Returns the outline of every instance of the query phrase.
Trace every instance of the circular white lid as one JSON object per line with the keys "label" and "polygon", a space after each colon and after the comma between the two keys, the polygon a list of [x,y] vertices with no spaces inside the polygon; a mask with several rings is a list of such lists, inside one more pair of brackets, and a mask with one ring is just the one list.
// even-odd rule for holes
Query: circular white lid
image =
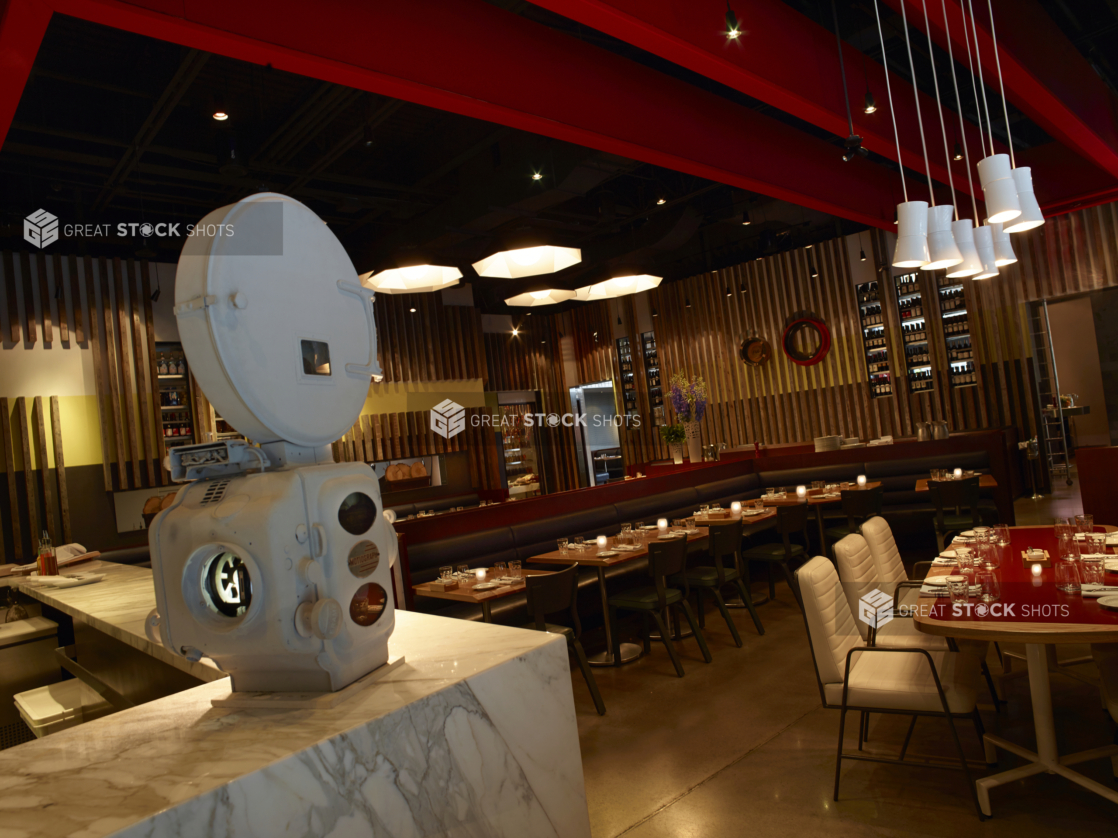
{"label": "circular white lid", "polygon": [[255,442],[285,441],[314,448],[337,440],[354,424],[366,399],[372,374],[377,373],[375,324],[372,318],[372,292],[362,287],[346,251],[326,224],[302,203],[281,194],[261,193],[210,213],[196,227],[181,255],[176,280],[176,311],[183,347],[196,379],[219,415]]}

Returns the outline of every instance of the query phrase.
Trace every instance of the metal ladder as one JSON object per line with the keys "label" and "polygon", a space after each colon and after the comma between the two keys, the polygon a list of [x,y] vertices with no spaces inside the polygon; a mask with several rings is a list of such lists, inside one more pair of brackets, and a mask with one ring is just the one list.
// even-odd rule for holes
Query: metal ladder
{"label": "metal ladder", "polygon": [[1038,413],[1040,417],[1040,434],[1044,447],[1043,453],[1052,479],[1063,475],[1068,486],[1072,485],[1067,439],[1054,350],[1051,339],[1050,324],[1047,300],[1042,301],[1030,307],[1030,329],[1033,342],[1033,359],[1037,390],[1036,394]]}

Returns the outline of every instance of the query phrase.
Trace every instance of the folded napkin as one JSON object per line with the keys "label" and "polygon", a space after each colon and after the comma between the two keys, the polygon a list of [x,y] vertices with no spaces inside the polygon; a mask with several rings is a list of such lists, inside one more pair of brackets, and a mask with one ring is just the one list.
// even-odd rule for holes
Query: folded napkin
{"label": "folded napkin", "polygon": [[1107,571],[1118,572],[1118,557],[1111,557],[1104,560],[1104,566]]}
{"label": "folded napkin", "polygon": [[[1114,546],[1118,545],[1118,532],[1113,532],[1111,533],[1106,533],[1106,544],[1109,546]],[[1075,533],[1075,540],[1085,540],[1087,533]]]}
{"label": "folded napkin", "polygon": [[939,556],[931,562],[932,566],[954,566],[958,563],[954,557],[950,558],[943,556]]}
{"label": "folded napkin", "polygon": [[[951,594],[947,586],[931,586],[924,584],[920,589],[920,596],[946,597]],[[969,594],[973,596],[981,593],[981,585],[972,585],[969,589]]]}
{"label": "folded napkin", "polygon": [[1110,585],[1102,585],[1095,583],[1084,583],[1081,587],[1081,593],[1083,597],[1094,598],[1116,594],[1118,594],[1118,586]]}
{"label": "folded napkin", "polygon": [[637,545],[627,544],[616,544],[611,549],[624,552],[635,552],[645,548]]}

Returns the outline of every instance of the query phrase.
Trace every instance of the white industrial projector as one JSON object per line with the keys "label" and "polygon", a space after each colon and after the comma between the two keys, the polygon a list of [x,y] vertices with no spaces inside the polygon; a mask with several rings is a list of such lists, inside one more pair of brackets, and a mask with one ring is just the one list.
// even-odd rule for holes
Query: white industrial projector
{"label": "white industrial projector", "polygon": [[388,641],[394,627],[390,564],[396,559],[396,535],[383,514],[378,480],[366,464],[333,462],[330,445],[354,425],[366,399],[372,375],[378,373],[372,291],[362,286],[347,254],[325,223],[303,204],[284,196],[265,192],[210,213],[197,227],[213,235],[191,235],[177,265],[175,311],[183,348],[197,381],[218,414],[251,441],[221,441],[174,448],[168,457],[173,479],[186,484],[150,525],[149,539],[158,608],[149,622],[167,648],[194,660],[206,655],[230,674],[234,691],[334,691],[388,662]]}

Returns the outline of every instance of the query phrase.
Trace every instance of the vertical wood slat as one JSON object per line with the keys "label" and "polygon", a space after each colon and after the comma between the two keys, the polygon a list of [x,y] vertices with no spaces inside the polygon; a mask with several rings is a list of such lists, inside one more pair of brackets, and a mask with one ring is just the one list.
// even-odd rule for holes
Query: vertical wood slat
{"label": "vertical wood slat", "polygon": [[[152,408],[154,420],[153,432],[155,441],[155,450],[158,460],[156,471],[156,480],[159,485],[166,485],[170,477],[163,465],[166,458],[166,442],[163,436],[161,407],[158,402],[159,398],[158,373],[156,361],[155,335],[151,296],[150,263],[145,260],[140,263],[140,274],[148,359],[147,374],[149,388],[152,395]],[[200,442],[204,441],[203,428],[208,427],[208,409],[204,418],[202,409],[195,409],[195,438]],[[194,392],[201,393],[200,388],[194,387]]]}
{"label": "vertical wood slat", "polygon": [[15,474],[15,462],[10,423],[10,407],[8,398],[0,398],[0,434],[2,438],[0,445],[3,454],[9,498],[10,516],[10,524],[13,540],[13,559],[18,561],[22,555],[21,517],[18,504],[17,485]]}
{"label": "vertical wood slat", "polygon": [[140,461],[144,455],[139,439],[132,385],[133,379],[133,367],[128,342],[128,311],[121,260],[114,256],[113,265],[116,315],[118,326],[117,334],[124,413],[122,428],[126,436],[128,448],[127,458],[131,471],[133,489],[142,487],[142,477],[140,469]]}
{"label": "vertical wood slat", "polygon": [[39,253],[36,257],[36,271],[38,275],[40,304],[42,318],[43,338],[44,343],[53,343],[53,332],[51,306],[51,297],[46,268],[46,260],[43,254]]}
{"label": "vertical wood slat", "polygon": [[44,515],[47,529],[53,543],[58,544],[53,495],[51,488],[49,458],[46,442],[45,419],[43,412],[42,396],[35,396],[33,401],[32,420],[34,435],[34,446],[39,466],[40,478],[42,482],[42,494]]}
{"label": "vertical wood slat", "polygon": [[[130,488],[128,475],[127,458],[122,430],[121,397],[117,376],[116,339],[114,335],[114,321],[111,304],[110,285],[108,277],[109,269],[105,259],[100,259],[99,264],[101,299],[100,303],[103,327],[100,342],[105,354],[104,373],[108,384],[107,395],[116,453],[117,473],[117,485],[123,489]],[[110,455],[106,453],[105,458],[107,462]],[[110,489],[116,487],[110,484]]]}
{"label": "vertical wood slat", "polygon": [[140,317],[141,304],[138,298],[142,286],[135,263],[129,260],[128,264],[127,279],[130,301],[130,314],[132,341],[132,353],[137,389],[137,405],[140,416],[140,431],[143,443],[138,452],[143,459],[149,487],[156,487],[156,468],[160,466],[152,460],[163,460],[156,455],[155,435],[163,433],[159,405],[154,403],[155,399],[150,377],[144,372],[155,368],[154,355],[145,365],[144,354],[144,332],[151,336],[150,320],[146,328]]}
{"label": "vertical wood slat", "polygon": [[51,420],[55,466],[62,531],[63,543],[70,543],[72,539],[71,519],[68,496],[68,486],[66,476],[58,396],[50,396]]}
{"label": "vertical wood slat", "polygon": [[[111,469],[111,452],[108,433],[109,418],[106,414],[107,389],[104,376],[103,346],[98,336],[98,314],[96,304],[96,291],[91,256],[85,256],[83,260],[84,284],[87,292],[89,335],[88,343],[93,362],[99,428],[102,451],[102,461],[105,491],[111,491],[113,487]],[[80,301],[80,294],[75,297]]]}
{"label": "vertical wood slat", "polygon": [[3,251],[3,262],[6,299],[10,330],[10,339],[13,344],[20,344],[22,329],[22,315],[19,310],[16,290],[15,263],[12,251]]}
{"label": "vertical wood slat", "polygon": [[30,446],[28,420],[25,397],[18,397],[15,402],[16,418],[18,428],[23,465],[25,489],[26,495],[31,544],[33,550],[40,534],[38,507],[38,493],[36,487]]}
{"label": "vertical wood slat", "polygon": [[21,251],[20,256],[21,286],[24,291],[24,308],[26,313],[25,328],[25,339],[27,343],[34,344],[37,340],[38,328],[35,309],[33,283],[31,275],[31,266],[29,254]]}
{"label": "vertical wood slat", "polygon": [[69,316],[65,296],[65,286],[63,275],[62,255],[56,253],[52,257],[53,278],[58,305],[60,340],[66,345],[69,341]]}
{"label": "vertical wood slat", "polygon": [[85,342],[84,315],[84,308],[81,302],[81,287],[78,275],[78,265],[76,256],[71,254],[67,260],[71,298],[71,310],[74,320],[74,329],[75,339],[79,344]]}

